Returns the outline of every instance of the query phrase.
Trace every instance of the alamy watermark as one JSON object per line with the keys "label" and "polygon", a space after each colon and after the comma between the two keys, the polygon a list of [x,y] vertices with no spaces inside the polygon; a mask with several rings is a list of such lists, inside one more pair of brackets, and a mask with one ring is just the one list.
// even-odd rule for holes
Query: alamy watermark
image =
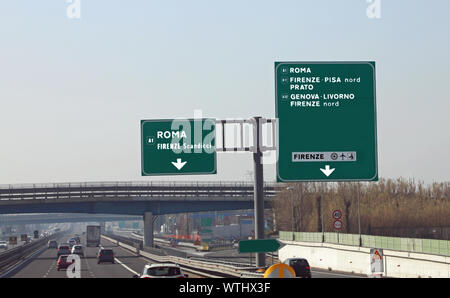
{"label": "alamy watermark", "polygon": [[[171,138],[169,149],[175,154],[188,153],[204,153],[213,154],[217,152],[228,152],[241,153],[256,152],[257,148],[255,132],[256,123],[256,119],[240,119],[228,118],[225,120],[220,120],[216,126],[216,119],[203,119],[203,115],[202,110],[194,110],[194,125],[193,130],[191,127],[192,123],[191,119],[178,117],[171,122],[171,131],[159,131],[158,135],[148,136],[145,142],[149,145],[154,144],[156,139]],[[277,121],[266,122],[266,120],[259,123],[260,134],[258,144],[262,152],[261,164],[276,164],[278,156],[275,149],[276,145]],[[191,147],[195,144],[216,144],[213,146],[197,146]],[[219,127],[220,137],[216,138],[216,127]],[[182,141],[188,146],[177,146]],[[217,149],[216,141],[220,141],[220,145]],[[206,137],[202,134],[206,132]]]}
{"label": "alamy watermark", "polygon": [[66,3],[70,4],[67,7],[66,12],[67,18],[72,19],[80,19],[81,17],[81,0],[66,0]]}
{"label": "alamy watermark", "polygon": [[67,256],[67,260],[66,261],[67,263],[71,263],[67,268],[66,272],[66,276],[69,278],[81,278],[81,260],[79,256],[75,254],[71,254]]}
{"label": "alamy watermark", "polygon": [[367,3],[369,3],[369,5],[366,10],[366,14],[368,18],[373,19],[380,19],[381,17],[381,0],[367,0]]}
{"label": "alamy watermark", "polygon": [[[65,0],[68,5],[66,11],[67,18],[72,19],[80,19],[81,17],[81,0]],[[366,0],[369,5],[368,6],[366,10],[366,14],[368,18],[373,19],[380,19],[381,17],[381,0]]]}

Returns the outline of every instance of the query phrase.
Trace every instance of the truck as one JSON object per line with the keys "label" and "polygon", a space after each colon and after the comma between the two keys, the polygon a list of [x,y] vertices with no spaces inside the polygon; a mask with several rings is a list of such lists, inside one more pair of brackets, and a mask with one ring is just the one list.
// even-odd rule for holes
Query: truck
{"label": "truck", "polygon": [[17,237],[15,236],[10,236],[9,239],[9,244],[12,245],[17,245]]}
{"label": "truck", "polygon": [[87,247],[92,246],[99,247],[100,243],[101,233],[101,226],[97,225],[97,226],[92,225],[88,225],[86,229],[86,245]]}

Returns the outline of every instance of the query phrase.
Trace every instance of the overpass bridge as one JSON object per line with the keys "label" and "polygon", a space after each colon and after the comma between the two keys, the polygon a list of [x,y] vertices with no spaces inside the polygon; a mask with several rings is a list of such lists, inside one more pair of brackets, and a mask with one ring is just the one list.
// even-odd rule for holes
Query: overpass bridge
{"label": "overpass bridge", "polygon": [[70,213],[62,214],[30,214],[0,215],[0,226],[12,226],[16,225],[37,224],[64,223],[77,223],[100,222],[123,221],[135,221],[142,220],[142,216],[122,215],[100,214],[74,214]]}
{"label": "overpass bridge", "polygon": [[[154,216],[168,214],[196,212],[254,209],[254,187],[252,183],[238,182],[103,182],[96,183],[69,183],[47,184],[5,185],[0,186],[0,214],[49,213],[113,214],[120,215],[144,216],[144,243],[147,247],[153,244],[153,226]],[[264,196],[265,206],[269,205],[271,200],[284,186],[272,183],[264,183]]]}
{"label": "overpass bridge", "polygon": [[[70,183],[48,184],[4,185],[0,185],[0,214],[47,213],[73,213],[106,214],[141,215],[145,212],[151,212],[156,215],[192,212],[253,209],[253,183],[230,182],[226,183],[210,182],[100,182],[98,183]],[[282,187],[272,183],[268,183],[263,187],[266,204],[274,197]]]}

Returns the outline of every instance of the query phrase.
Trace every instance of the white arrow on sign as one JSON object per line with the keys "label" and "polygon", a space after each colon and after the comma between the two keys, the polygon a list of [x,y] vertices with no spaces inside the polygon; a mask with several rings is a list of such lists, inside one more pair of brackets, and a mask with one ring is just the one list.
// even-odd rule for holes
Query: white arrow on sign
{"label": "white arrow on sign", "polygon": [[327,177],[331,175],[334,172],[335,168],[330,169],[330,167],[331,166],[327,165],[326,164],[325,169],[320,168],[320,169]]}
{"label": "white arrow on sign", "polygon": [[172,163],[178,170],[182,170],[180,169],[184,167],[183,166],[187,163],[187,161],[183,162],[181,162],[181,158],[179,158],[178,157],[177,162],[172,162]]}

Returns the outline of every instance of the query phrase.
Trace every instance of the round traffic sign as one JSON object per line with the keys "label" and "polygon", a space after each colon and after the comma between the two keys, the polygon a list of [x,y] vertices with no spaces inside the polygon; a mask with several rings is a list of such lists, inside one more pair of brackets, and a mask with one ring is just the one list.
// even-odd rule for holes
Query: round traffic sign
{"label": "round traffic sign", "polygon": [[294,278],[296,277],[295,272],[293,268],[286,264],[281,263],[279,264],[275,264],[271,266],[266,270],[264,274],[264,278]]}
{"label": "round traffic sign", "polygon": [[333,218],[336,219],[336,220],[341,218],[342,217],[342,213],[341,211],[337,209],[338,210],[334,210],[332,214]]}
{"label": "round traffic sign", "polygon": [[338,219],[336,220],[335,220],[333,224],[334,228],[334,229],[339,230],[342,228],[342,221]]}

